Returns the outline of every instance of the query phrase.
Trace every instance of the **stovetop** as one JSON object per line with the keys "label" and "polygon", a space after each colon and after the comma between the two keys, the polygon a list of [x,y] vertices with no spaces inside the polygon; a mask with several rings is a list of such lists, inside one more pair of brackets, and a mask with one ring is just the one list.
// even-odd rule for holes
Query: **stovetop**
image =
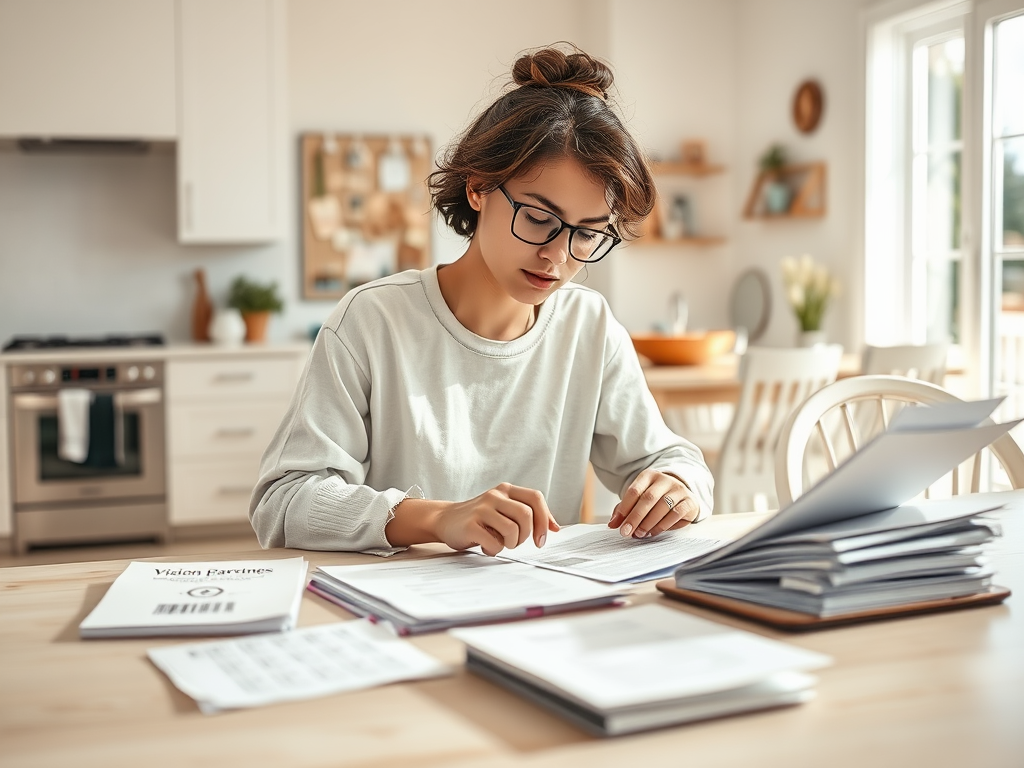
{"label": "stovetop", "polygon": [[82,348],[112,348],[161,346],[165,343],[162,335],[158,333],[146,333],[144,334],[115,334],[91,337],[72,337],[61,335],[35,336],[15,336],[3,346],[2,351],[23,351],[39,349]]}

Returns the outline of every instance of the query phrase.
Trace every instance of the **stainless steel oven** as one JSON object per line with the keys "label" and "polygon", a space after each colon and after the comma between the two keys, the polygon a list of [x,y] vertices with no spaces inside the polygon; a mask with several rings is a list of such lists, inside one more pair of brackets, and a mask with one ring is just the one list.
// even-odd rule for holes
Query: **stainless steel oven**
{"label": "stainless steel oven", "polygon": [[[128,362],[59,364],[45,363],[21,363],[9,365],[11,443],[14,520],[13,550],[22,552],[34,545],[152,538],[166,540],[168,530],[167,511],[163,362],[143,357]],[[95,461],[61,458],[59,412],[60,391],[71,388],[88,391],[91,402],[103,401],[111,405],[109,415],[118,434],[116,460]]]}

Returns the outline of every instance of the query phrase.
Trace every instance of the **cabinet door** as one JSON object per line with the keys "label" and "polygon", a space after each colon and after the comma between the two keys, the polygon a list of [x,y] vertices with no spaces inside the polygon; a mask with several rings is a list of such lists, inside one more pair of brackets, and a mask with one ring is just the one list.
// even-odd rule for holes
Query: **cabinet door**
{"label": "cabinet door", "polygon": [[179,241],[188,243],[262,242],[279,238],[282,227],[283,151],[285,103],[284,92],[284,14],[281,0],[179,0],[179,128],[178,169]]}
{"label": "cabinet door", "polygon": [[173,0],[0,0],[0,136],[50,136],[76,138],[124,138],[173,139],[177,133],[175,79],[175,17]]}

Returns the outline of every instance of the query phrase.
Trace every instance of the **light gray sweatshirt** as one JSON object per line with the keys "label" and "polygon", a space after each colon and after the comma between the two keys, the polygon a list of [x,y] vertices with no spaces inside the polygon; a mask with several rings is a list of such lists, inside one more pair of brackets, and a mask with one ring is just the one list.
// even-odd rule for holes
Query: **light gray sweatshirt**
{"label": "light gray sweatshirt", "polygon": [[629,337],[599,293],[572,282],[555,291],[541,306],[534,326],[521,337],[504,343],[479,337],[461,325],[442,298],[435,268],[392,275],[349,292],[322,326],[287,414],[265,453],[250,504],[250,519],[262,545],[318,550],[393,551],[383,532],[397,505],[406,497],[456,501],[468,500],[503,482],[541,491],[559,524],[578,522],[589,460],[601,482],[620,497],[635,476],[647,467],[670,473],[685,481],[701,505],[701,518],[712,512],[712,476],[697,448],[668,429],[648,389]]}

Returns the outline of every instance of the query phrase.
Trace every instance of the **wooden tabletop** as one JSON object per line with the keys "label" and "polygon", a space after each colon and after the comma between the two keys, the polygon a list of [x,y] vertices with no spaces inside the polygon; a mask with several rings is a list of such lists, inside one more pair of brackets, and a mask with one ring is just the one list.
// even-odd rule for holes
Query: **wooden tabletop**
{"label": "wooden tabletop", "polygon": [[[460,669],[454,676],[205,717],[145,659],[146,648],[185,641],[176,639],[79,640],[76,628],[128,561],[115,561],[3,568],[0,576],[0,766],[142,766],[146,768],[194,766],[464,766],[759,766],[1021,766],[1024,740],[1024,492],[1003,495],[1016,507],[999,512],[1006,535],[991,548],[999,583],[1017,592],[1003,605],[790,635],[671,601],[644,584],[635,601],[660,600],[663,604],[831,655],[834,665],[819,672],[818,697],[806,705],[733,717],[614,739],[594,738],[523,699]],[[302,600],[300,626],[350,619],[346,612],[307,593]],[[463,650],[459,642],[442,633],[417,637],[412,642],[449,664],[461,665]],[[237,552],[162,559],[199,560],[289,557],[293,550]],[[366,562],[369,556],[302,552],[314,564]]]}

